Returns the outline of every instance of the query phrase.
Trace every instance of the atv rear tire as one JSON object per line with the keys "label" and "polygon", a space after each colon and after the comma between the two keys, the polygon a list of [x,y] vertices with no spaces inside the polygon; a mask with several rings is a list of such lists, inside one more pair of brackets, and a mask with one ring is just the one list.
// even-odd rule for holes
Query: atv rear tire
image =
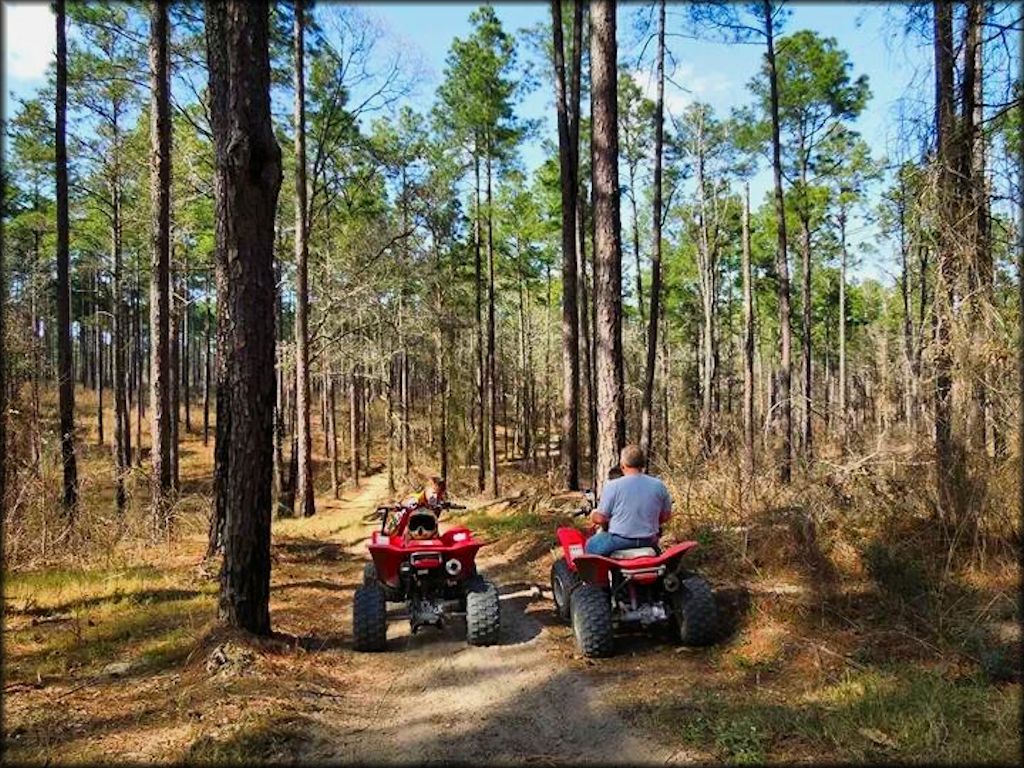
{"label": "atv rear tire", "polygon": [[370,585],[377,584],[384,591],[386,602],[404,602],[405,598],[401,591],[380,581],[377,574],[374,563],[370,562],[364,566],[363,577],[363,585]]}
{"label": "atv rear tire", "polygon": [[467,641],[470,645],[479,646],[493,645],[498,642],[500,633],[500,604],[498,591],[495,585],[481,576],[475,575],[466,581],[466,611]]}
{"label": "atv rear tire", "polygon": [[578,650],[586,657],[603,657],[612,655],[614,642],[610,599],[605,591],[590,583],[582,583],[573,592],[570,604],[573,629]]}
{"label": "atv rear tire", "polygon": [[384,590],[379,584],[364,584],[356,589],[353,606],[353,626],[354,648],[358,651],[382,651],[386,649],[386,636],[387,624],[386,601]]}
{"label": "atv rear tire", "polygon": [[571,618],[570,606],[572,593],[581,582],[577,573],[571,570],[563,558],[559,558],[553,564],[551,570],[551,585],[555,611],[559,619],[568,623]]}
{"label": "atv rear tire", "polygon": [[717,610],[710,584],[700,576],[691,576],[682,582],[681,588],[674,601],[676,627],[678,632],[678,639],[682,644],[690,646],[705,646],[713,643],[717,635]]}

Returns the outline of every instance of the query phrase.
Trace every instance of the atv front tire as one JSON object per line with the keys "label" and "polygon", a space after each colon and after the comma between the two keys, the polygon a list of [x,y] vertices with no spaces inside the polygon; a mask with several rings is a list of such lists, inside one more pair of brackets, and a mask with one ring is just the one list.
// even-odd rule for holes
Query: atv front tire
{"label": "atv front tire", "polygon": [[401,591],[380,581],[377,574],[374,563],[370,562],[364,566],[363,577],[363,585],[370,585],[377,584],[384,591],[386,602],[404,602],[405,598]]}
{"label": "atv front tire", "polygon": [[466,611],[467,641],[470,645],[479,646],[492,645],[498,643],[500,632],[500,604],[498,591],[495,585],[481,576],[475,575],[466,581]]}
{"label": "atv front tire", "polygon": [[675,624],[677,629],[679,642],[689,646],[705,646],[713,643],[717,635],[717,610],[712,591],[708,582],[699,576],[691,576],[683,581],[674,601]]}
{"label": "atv front tire", "polygon": [[587,583],[582,583],[574,590],[570,604],[573,629],[578,650],[586,657],[609,657],[613,651],[613,630],[610,601],[606,592],[594,585]]}
{"label": "atv front tire", "polygon": [[353,606],[353,626],[354,648],[358,651],[382,651],[386,649],[386,635],[387,625],[386,600],[383,588],[378,584],[364,584],[356,589]]}
{"label": "atv front tire", "polygon": [[571,570],[563,558],[559,558],[553,564],[551,570],[551,582],[555,611],[560,620],[564,622],[569,622],[571,618],[570,609],[572,593],[580,583],[580,579],[577,573]]}

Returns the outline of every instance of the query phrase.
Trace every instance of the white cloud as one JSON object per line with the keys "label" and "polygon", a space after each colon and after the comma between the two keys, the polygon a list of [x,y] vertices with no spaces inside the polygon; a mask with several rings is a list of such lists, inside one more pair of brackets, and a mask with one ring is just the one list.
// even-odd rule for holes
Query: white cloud
{"label": "white cloud", "polygon": [[[668,115],[679,116],[685,107],[695,101],[713,101],[715,96],[727,92],[731,84],[729,78],[719,72],[711,71],[699,75],[692,65],[686,62],[680,62],[676,67],[674,72],[667,72],[664,95],[665,108]],[[633,71],[633,78],[645,96],[653,101],[656,96],[656,85],[653,71],[645,70]]]}
{"label": "white cloud", "polygon": [[4,61],[6,74],[10,79],[35,81],[44,78],[47,67],[53,59],[55,47],[55,20],[49,2],[3,2],[4,49]]}

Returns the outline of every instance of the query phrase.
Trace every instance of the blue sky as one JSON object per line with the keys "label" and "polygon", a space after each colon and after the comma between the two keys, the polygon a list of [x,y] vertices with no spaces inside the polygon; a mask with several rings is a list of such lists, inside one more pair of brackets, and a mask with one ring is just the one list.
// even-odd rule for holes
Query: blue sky
{"label": "blue sky", "polygon": [[[854,75],[868,74],[873,98],[856,126],[878,154],[892,144],[896,101],[908,96],[927,104],[930,99],[930,50],[925,43],[904,37],[899,26],[906,9],[882,4],[828,3],[791,4],[792,13],[783,32],[809,28],[837,38],[839,45],[851,55]],[[670,37],[668,44],[676,66],[670,78],[686,90],[666,84],[666,109],[676,112],[695,98],[710,103],[720,116],[751,99],[745,85],[760,65],[763,48],[755,45],[730,45]],[[470,31],[468,17],[475,5],[468,3],[361,3],[360,8],[379,21],[395,44],[421,62],[422,77],[408,103],[418,110],[427,110],[443,74],[445,56],[454,37],[465,37]],[[5,106],[11,114],[10,94],[29,95],[42,83],[47,64],[52,60],[54,26],[48,3],[4,3]],[[547,2],[495,4],[499,16],[507,30],[515,31],[549,19],[550,12]],[[555,137],[551,87],[544,81],[518,108],[521,116],[543,120],[542,135]],[[632,16],[645,6],[631,3],[619,5],[619,60],[635,63],[638,52],[632,27]],[[853,274],[891,280],[894,261],[888,247],[867,256]],[[770,177],[764,169],[752,183],[752,200],[756,204],[769,189]],[[523,161],[530,170],[542,160],[539,140],[523,147]],[[681,7],[669,5],[669,35],[682,30]],[[873,237],[873,228],[855,223],[851,230],[856,254],[858,240]],[[653,82],[642,76],[641,83],[653,96]],[[534,55],[523,44],[520,56],[527,59]]]}

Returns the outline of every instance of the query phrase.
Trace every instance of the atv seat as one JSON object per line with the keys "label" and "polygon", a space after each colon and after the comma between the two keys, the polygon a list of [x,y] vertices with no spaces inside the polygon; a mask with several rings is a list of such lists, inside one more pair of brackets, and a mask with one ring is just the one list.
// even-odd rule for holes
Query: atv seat
{"label": "atv seat", "polygon": [[653,557],[658,555],[658,551],[652,547],[635,547],[613,551],[609,556],[610,558],[623,560],[644,557]]}

